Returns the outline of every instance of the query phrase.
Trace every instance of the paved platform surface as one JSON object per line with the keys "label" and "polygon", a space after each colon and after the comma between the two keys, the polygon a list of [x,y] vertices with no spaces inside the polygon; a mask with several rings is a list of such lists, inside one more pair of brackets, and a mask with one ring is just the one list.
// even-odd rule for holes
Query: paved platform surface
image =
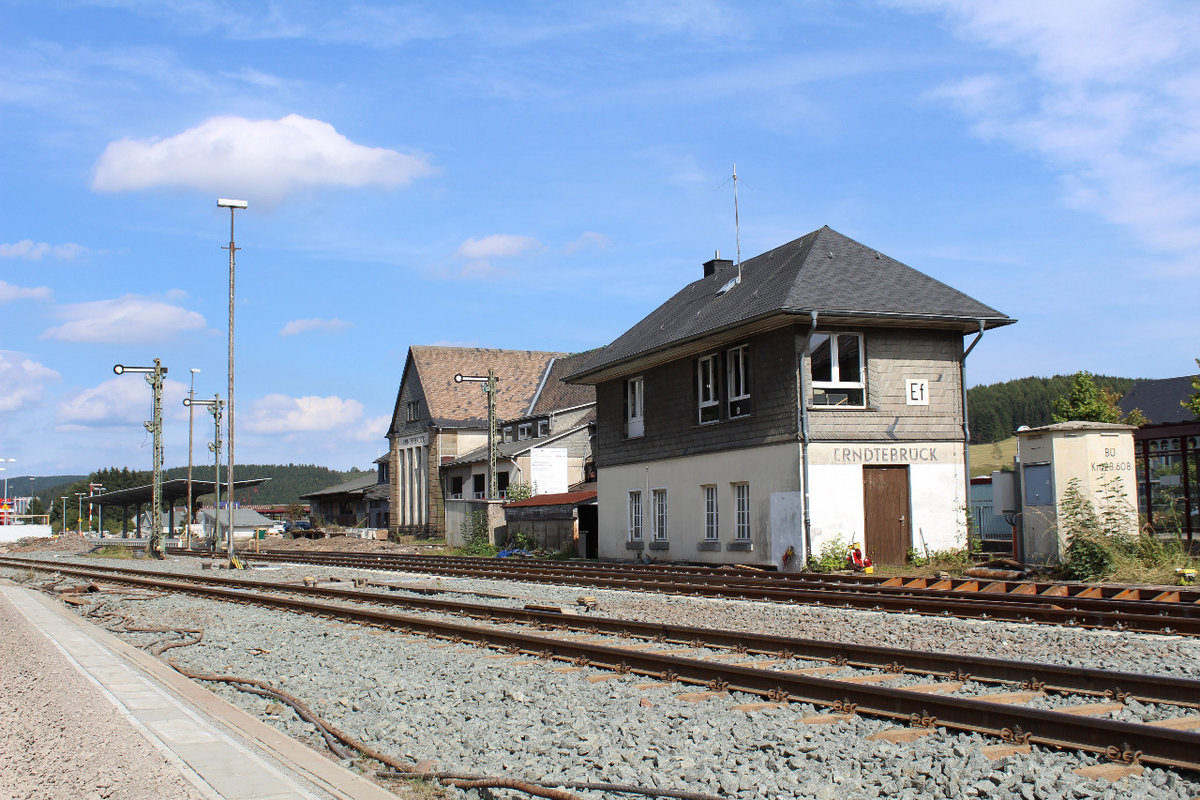
{"label": "paved platform surface", "polygon": [[54,644],[71,666],[84,675],[153,746],[163,752],[187,782],[211,800],[394,800],[395,795],[290,738],[171,669],[168,665],[65,609],[42,593],[0,582],[0,592],[38,630]]}

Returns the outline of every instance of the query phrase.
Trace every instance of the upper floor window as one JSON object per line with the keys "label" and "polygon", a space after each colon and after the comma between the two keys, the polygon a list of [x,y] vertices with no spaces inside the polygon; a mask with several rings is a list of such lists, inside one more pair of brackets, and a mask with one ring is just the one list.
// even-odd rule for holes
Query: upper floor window
{"label": "upper floor window", "polygon": [[463,476],[454,476],[450,478],[450,499],[462,499],[463,493]]}
{"label": "upper floor window", "polygon": [[519,423],[517,430],[517,437],[518,441],[531,438],[532,434],[532,423]]}
{"label": "upper floor window", "polygon": [[416,400],[407,402],[407,422],[415,422],[419,420],[420,412],[420,401]]}
{"label": "upper floor window", "polygon": [[643,378],[640,376],[628,379],[625,383],[625,409],[626,437],[631,438],[641,437],[644,433],[644,412],[643,403],[644,399]]}
{"label": "upper floor window", "polygon": [[474,474],[472,477],[473,486],[472,487],[472,498],[478,500],[487,498],[486,474]]}
{"label": "upper floor window", "polygon": [[537,421],[537,438],[541,438],[550,434],[550,421],[547,419],[541,419]]}
{"label": "upper floor window", "polygon": [[718,381],[718,356],[714,355],[700,357],[697,362],[697,377],[698,419],[700,424],[715,422],[719,421],[720,417]]}
{"label": "upper floor window", "polygon": [[378,466],[377,481],[379,484],[387,483],[389,479],[389,466],[387,461],[381,461]]}
{"label": "upper floor window", "polygon": [[503,427],[503,442],[510,442],[514,441],[514,431],[512,425]]}
{"label": "upper floor window", "polygon": [[744,345],[727,350],[727,382],[728,418],[747,416],[751,413],[750,399],[749,368],[749,345]]}
{"label": "upper floor window", "polygon": [[815,333],[812,338],[812,347],[810,355],[810,373],[813,389],[812,405],[819,406],[863,407],[866,403],[864,378],[865,366],[861,334],[851,333]]}

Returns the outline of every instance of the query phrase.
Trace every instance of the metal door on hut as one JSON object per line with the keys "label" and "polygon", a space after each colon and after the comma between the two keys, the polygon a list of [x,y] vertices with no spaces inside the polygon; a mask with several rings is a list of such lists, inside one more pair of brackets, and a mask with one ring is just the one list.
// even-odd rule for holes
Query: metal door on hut
{"label": "metal door on hut", "polygon": [[904,565],[911,542],[909,519],[910,496],[908,466],[863,466],[864,505],[864,553],[877,565]]}

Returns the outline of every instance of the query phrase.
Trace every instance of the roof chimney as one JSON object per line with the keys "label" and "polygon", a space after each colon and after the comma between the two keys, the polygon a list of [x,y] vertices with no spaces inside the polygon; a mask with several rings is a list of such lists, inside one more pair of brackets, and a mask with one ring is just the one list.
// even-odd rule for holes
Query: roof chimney
{"label": "roof chimney", "polygon": [[719,249],[715,254],[714,258],[708,261],[703,263],[703,277],[710,277],[720,270],[733,265],[733,261],[726,259],[720,259]]}

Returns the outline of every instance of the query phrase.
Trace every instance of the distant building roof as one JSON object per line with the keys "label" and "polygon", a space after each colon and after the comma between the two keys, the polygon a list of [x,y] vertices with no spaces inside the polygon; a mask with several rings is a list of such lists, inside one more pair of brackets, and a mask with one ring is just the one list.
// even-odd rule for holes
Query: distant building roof
{"label": "distant building roof", "polygon": [[1185,422],[1197,419],[1196,415],[1182,405],[1183,401],[1190,399],[1195,391],[1192,384],[1193,376],[1183,376],[1170,378],[1136,381],[1118,404],[1125,415],[1137,408],[1154,424]]}
{"label": "distant building roof", "polygon": [[[594,419],[594,413],[571,428],[556,432],[549,436],[509,442],[503,442],[498,445],[498,457],[503,458],[512,458],[538,447],[554,446],[554,443],[572,434],[585,429]],[[443,463],[444,467],[458,466],[478,462],[486,462],[488,458],[488,449],[487,444]]]}
{"label": "distant building roof", "polygon": [[542,382],[543,373],[551,359],[566,354],[555,352],[529,351],[420,345],[412,345],[410,349],[411,362],[417,372],[433,425],[440,427],[487,427],[487,397],[480,384],[475,382],[455,383],[455,374],[486,376],[489,370],[494,370],[498,379],[496,398],[496,412],[499,419],[515,418],[524,414]]}
{"label": "distant building roof", "polygon": [[586,490],[573,492],[536,495],[527,499],[505,504],[505,508],[517,508],[556,505],[574,505],[587,503],[596,500],[598,494],[596,490]]}
{"label": "distant building roof", "polygon": [[742,263],[740,284],[736,282],[737,268],[732,262],[713,260],[711,273],[691,283],[582,365],[569,379],[593,384],[621,374],[620,365],[640,357],[659,356],[685,344],[760,321],[765,325],[771,317],[819,315],[818,325],[881,324],[953,329],[966,333],[977,329],[980,323],[991,329],[1017,321],[923,273],[855,241],[826,226]]}
{"label": "distant building roof", "polygon": [[341,494],[361,494],[367,489],[377,483],[377,477],[375,473],[371,473],[334,486],[308,493],[300,496],[302,498],[318,498]]}
{"label": "distant building roof", "polygon": [[595,386],[566,383],[565,378],[581,367],[596,354],[597,350],[590,350],[584,352],[552,359],[547,368],[547,374],[526,416],[535,416],[562,409],[573,408],[595,402]]}
{"label": "distant building roof", "polygon": [[[268,528],[279,525],[278,521],[265,516],[252,509],[246,508],[234,508],[233,524],[235,528]],[[214,508],[207,507],[202,510],[202,515],[206,522],[211,521],[214,515]],[[223,508],[219,510],[219,519],[223,525],[226,519],[227,510]]]}
{"label": "distant building roof", "polygon": [[1067,432],[1097,430],[1102,431],[1132,431],[1137,430],[1137,426],[1115,423],[1107,423],[1087,421],[1068,421],[1032,428],[1018,429],[1017,434],[1052,432]]}

